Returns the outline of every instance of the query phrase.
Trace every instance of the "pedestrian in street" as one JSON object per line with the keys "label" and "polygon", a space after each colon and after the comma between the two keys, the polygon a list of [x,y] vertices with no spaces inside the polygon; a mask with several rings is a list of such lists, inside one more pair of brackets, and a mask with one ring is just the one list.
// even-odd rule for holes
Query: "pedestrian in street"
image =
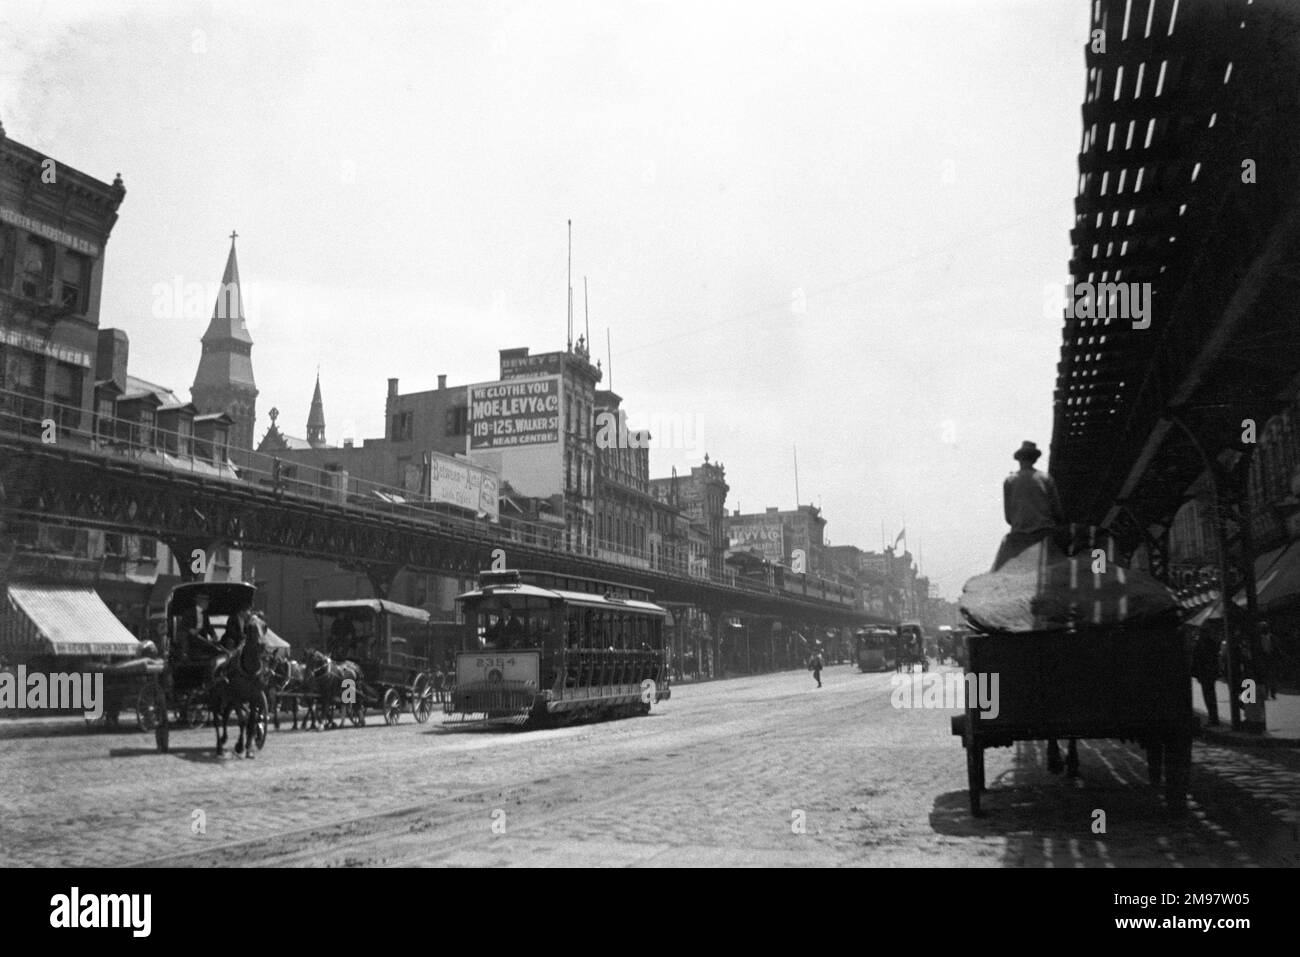
{"label": "pedestrian in street", "polygon": [[1219,643],[1214,633],[1208,629],[1201,629],[1196,637],[1192,655],[1192,674],[1200,685],[1210,726],[1220,725],[1217,703],[1217,691],[1216,687],[1219,671]]}
{"label": "pedestrian in street", "polygon": [[809,666],[812,671],[817,683],[818,688],[822,687],[820,675],[823,668],[823,661],[820,653],[814,652]]}

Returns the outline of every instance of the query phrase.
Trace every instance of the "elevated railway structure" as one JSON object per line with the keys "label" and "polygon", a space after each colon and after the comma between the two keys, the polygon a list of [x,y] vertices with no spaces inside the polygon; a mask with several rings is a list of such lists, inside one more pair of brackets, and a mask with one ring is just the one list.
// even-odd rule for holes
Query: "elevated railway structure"
{"label": "elevated railway structure", "polygon": [[503,557],[508,566],[616,582],[652,591],[657,601],[695,605],[719,617],[738,612],[855,628],[882,620],[862,611],[859,597],[839,584],[805,576],[781,589],[728,574],[704,574],[697,568],[667,566],[633,553],[613,556],[608,546],[586,547],[569,542],[553,528],[517,523],[502,527],[418,494],[280,460],[271,455],[213,445],[131,421],[97,418],[90,412],[0,390],[0,542],[5,538],[5,526],[30,522],[152,536],[165,544],[177,558],[183,575],[190,570],[185,558],[197,549],[209,555],[215,545],[328,560],[366,574],[381,599],[401,569],[472,576]]}
{"label": "elevated railway structure", "polygon": [[[1220,594],[1244,596],[1245,612],[1233,633],[1244,635],[1252,662],[1261,659],[1256,627],[1255,508],[1248,481],[1258,441],[1268,422],[1294,401],[1300,388],[1300,149],[1300,4],[1279,0],[1093,0],[1089,44],[1069,289],[1058,372],[1050,465],[1070,520],[1107,529],[1125,560],[1140,552],[1153,573],[1169,582],[1170,533],[1178,511],[1192,498],[1207,499],[1214,524]],[[1235,688],[1250,673],[1228,641],[1230,681]],[[1263,704],[1247,706],[1247,725],[1263,730]],[[1232,724],[1241,727],[1236,695],[1230,695]],[[1235,620],[1235,603],[1224,603]]]}
{"label": "elevated railway structure", "polygon": [[[1246,473],[1264,424],[1295,398],[1300,381],[1300,149],[1300,5],[1276,0],[1094,0],[1087,69],[1068,303],[1058,371],[1050,465],[1071,520],[1106,527],[1128,554],[1144,547],[1154,572],[1166,574],[1168,533],[1179,508],[1196,492],[1207,488],[1229,535],[1239,531],[1250,551]],[[1145,318],[1123,313],[1123,298],[1144,296],[1150,308]]]}

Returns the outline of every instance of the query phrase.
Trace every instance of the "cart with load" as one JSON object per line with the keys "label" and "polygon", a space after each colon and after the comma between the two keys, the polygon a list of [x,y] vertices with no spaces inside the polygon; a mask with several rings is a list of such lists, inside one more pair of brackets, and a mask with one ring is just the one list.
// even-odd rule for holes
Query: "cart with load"
{"label": "cart with load", "polygon": [[1163,788],[1167,806],[1173,814],[1185,810],[1190,774],[1193,719],[1188,659],[1179,627],[1177,605],[1168,589],[1147,575],[1111,564],[1107,570],[1094,573],[1090,556],[1068,557],[1043,544],[1031,548],[995,571],[969,580],[964,591],[960,609],[977,631],[964,639],[967,700],[964,713],[952,718],[952,733],[962,738],[966,753],[971,813],[981,814],[985,750],[1028,740],[1048,740],[1050,755],[1059,739],[1071,739],[1071,772],[1078,770],[1073,740],[1108,738],[1137,742],[1146,751],[1149,782]]}

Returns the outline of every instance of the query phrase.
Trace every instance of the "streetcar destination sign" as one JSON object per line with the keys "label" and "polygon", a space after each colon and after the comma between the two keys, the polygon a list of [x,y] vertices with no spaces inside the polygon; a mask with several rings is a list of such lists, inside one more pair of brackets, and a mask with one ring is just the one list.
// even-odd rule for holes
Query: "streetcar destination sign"
{"label": "streetcar destination sign", "polygon": [[539,665],[540,654],[536,652],[510,652],[501,654],[485,653],[461,653],[457,660],[457,683],[462,687],[478,683],[494,684],[510,682],[533,688],[538,687]]}

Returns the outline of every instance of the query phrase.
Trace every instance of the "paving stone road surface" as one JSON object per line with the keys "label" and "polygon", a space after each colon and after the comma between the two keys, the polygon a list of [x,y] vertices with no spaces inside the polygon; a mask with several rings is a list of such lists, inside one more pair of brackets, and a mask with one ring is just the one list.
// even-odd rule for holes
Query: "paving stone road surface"
{"label": "paving stone road surface", "polygon": [[[72,734],[68,722],[0,726],[0,864],[97,866],[134,864],[372,866],[398,865],[810,865],[1055,867],[1300,865],[1300,754],[1290,749],[1243,750],[1196,744],[1190,815],[1180,824],[1166,818],[1158,792],[1148,786],[1142,751],[1117,742],[1080,742],[1082,780],[1075,782],[1046,773],[1041,743],[988,752],[986,818],[968,814],[964,752],[949,730],[950,710],[897,710],[890,705],[890,674],[865,675],[846,665],[827,669],[820,690],[806,671],[677,687],[651,716],[540,731],[460,730],[406,719],[395,728],[372,716],[367,726],[322,732],[273,731],[257,760],[216,759],[211,729],[173,732],[171,754],[156,754],[152,737],[138,732]],[[1095,809],[1106,811],[1106,834],[1092,833]]]}

